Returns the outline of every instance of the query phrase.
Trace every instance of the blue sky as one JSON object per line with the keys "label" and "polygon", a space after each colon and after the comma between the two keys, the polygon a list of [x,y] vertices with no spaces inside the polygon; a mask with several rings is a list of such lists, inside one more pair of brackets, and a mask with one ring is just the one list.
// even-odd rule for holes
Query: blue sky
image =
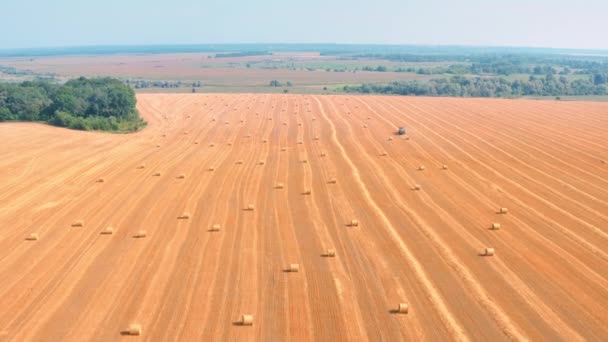
{"label": "blue sky", "polygon": [[307,0],[303,1],[277,0],[162,0],[1,0],[2,19],[0,23],[0,49],[31,47],[140,44],[243,43],[383,43],[396,44],[525,46],[600,49],[608,49],[608,0],[376,0],[370,1],[348,0]]}

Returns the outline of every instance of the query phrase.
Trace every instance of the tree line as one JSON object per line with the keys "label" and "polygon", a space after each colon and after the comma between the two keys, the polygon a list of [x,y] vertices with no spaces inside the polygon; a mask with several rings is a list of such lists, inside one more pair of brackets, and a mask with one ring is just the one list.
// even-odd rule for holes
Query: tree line
{"label": "tree line", "polygon": [[140,117],[136,109],[136,99],[133,89],[119,80],[108,78],[93,78],[89,79],[83,77],[69,81],[62,85],[40,80],[34,81],[26,81],[18,84],[0,83],[0,121],[27,121],[42,122],[58,126],[82,130],[95,130],[125,132],[136,131],[147,124]]}
{"label": "tree line", "polygon": [[478,77],[470,78],[462,76],[454,76],[450,78],[433,79],[427,82],[412,81],[400,82],[394,82],[387,84],[364,84],[356,86],[344,86],[344,92],[407,95],[470,97],[509,97],[532,96],[561,96],[572,95],[576,96],[593,95],[608,95],[607,85],[603,83],[596,83],[592,77],[585,79],[580,79],[572,81],[562,75],[558,77],[552,74],[548,74],[542,77],[531,75],[528,80],[518,80],[510,81],[501,77]]}

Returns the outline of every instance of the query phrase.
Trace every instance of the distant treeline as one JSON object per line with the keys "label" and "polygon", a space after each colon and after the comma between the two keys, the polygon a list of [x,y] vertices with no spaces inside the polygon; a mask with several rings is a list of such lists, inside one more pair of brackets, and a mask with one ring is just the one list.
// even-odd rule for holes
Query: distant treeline
{"label": "distant treeline", "polygon": [[69,81],[62,85],[41,81],[28,81],[18,84],[0,83],[0,121],[26,121],[43,122],[54,125],[82,130],[97,130],[123,132],[129,132],[138,130],[146,124],[140,117],[136,109],[136,100],[134,90],[119,80],[108,78],[77,78]]}
{"label": "distant treeline", "polygon": [[216,59],[217,58],[221,58],[240,57],[257,56],[272,55],[272,53],[267,51],[244,51],[240,52],[222,53],[220,53],[215,54]]}
{"label": "distant treeline", "polygon": [[577,96],[590,95],[608,95],[606,78],[597,83],[592,78],[575,80],[571,82],[566,77],[549,74],[542,77],[530,76],[528,80],[520,80],[510,81],[501,77],[481,77],[469,78],[461,76],[455,76],[450,78],[434,79],[427,82],[412,81],[406,82],[395,82],[387,84],[365,84],[358,86],[344,86],[344,91],[348,92],[430,96],[480,97],[509,97],[532,96],[560,96],[573,95]]}
{"label": "distant treeline", "polygon": [[136,89],[155,88],[175,88],[186,87],[199,88],[203,86],[203,83],[200,81],[190,82],[174,81],[160,81],[138,80],[126,80],[125,83],[132,86]]}

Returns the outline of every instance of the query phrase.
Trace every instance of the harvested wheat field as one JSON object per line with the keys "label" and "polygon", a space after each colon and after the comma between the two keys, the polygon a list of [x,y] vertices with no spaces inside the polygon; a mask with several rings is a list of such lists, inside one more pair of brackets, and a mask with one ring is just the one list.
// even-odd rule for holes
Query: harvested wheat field
{"label": "harvested wheat field", "polygon": [[[302,341],[371,340],[608,340],[608,103],[354,96],[250,95],[187,95],[139,95],[139,109],[150,125],[143,132],[127,135],[81,132],[28,123],[2,123],[0,131],[0,341],[118,340],[122,339],[203,341],[220,340]],[[395,134],[400,126],[407,128],[407,136]]]}

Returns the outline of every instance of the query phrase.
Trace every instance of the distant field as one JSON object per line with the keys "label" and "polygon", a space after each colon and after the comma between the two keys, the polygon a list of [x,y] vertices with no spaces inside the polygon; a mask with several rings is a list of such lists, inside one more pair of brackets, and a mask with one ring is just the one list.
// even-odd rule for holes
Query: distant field
{"label": "distant field", "polygon": [[[136,134],[121,135],[76,131],[30,123],[0,123],[0,341],[450,341],[583,341],[608,341],[608,141],[608,103],[412,97],[230,94],[139,94],[138,107],[149,126]],[[142,325],[139,339],[120,335],[131,322]],[[253,326],[240,326],[242,314],[253,314]],[[407,127],[409,139],[394,134],[400,125]],[[408,313],[396,313],[400,303],[409,304]],[[298,264],[298,272],[286,272],[290,264]],[[487,247],[495,249],[492,256],[485,255]]]}
{"label": "distant field", "polygon": [[[0,65],[12,66],[19,69],[43,73],[51,72],[66,77],[93,76],[112,76],[124,79],[135,79],[181,81],[200,81],[209,86],[266,86],[272,80],[278,80],[284,83],[289,81],[298,86],[312,86],[352,83],[387,82],[403,80],[430,79],[429,75],[418,75],[414,73],[356,71],[358,72],[334,72],[333,68],[340,68],[346,65],[351,68],[357,67],[385,65],[397,65],[393,62],[364,60],[360,61],[338,61],[336,57],[325,57],[315,53],[279,53],[269,56],[256,56],[221,58],[208,58],[214,54],[193,53],[189,54],[78,56],[66,56],[23,58],[0,58]],[[285,69],[292,64],[296,64],[296,70]],[[286,68],[265,69],[270,65]],[[332,67],[332,72],[325,71],[326,67]],[[318,68],[311,72],[305,68]],[[247,63],[252,66],[247,68]]]}

